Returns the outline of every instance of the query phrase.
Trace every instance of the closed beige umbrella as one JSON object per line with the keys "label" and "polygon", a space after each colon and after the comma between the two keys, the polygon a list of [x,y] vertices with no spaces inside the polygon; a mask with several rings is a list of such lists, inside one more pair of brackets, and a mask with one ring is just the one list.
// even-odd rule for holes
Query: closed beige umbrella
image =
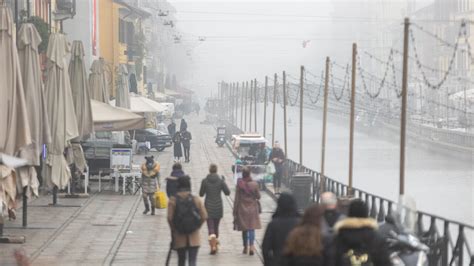
{"label": "closed beige umbrella", "polygon": [[117,88],[116,95],[116,106],[118,107],[130,109],[130,103],[129,84],[128,71],[126,66],[124,65],[120,65],[119,70],[119,81],[116,88]]}
{"label": "closed beige umbrella", "polygon": [[43,168],[43,175],[47,185],[52,189],[55,185],[60,189],[64,188],[72,176],[63,153],[65,149],[70,143],[71,140],[79,136],[71,89],[70,80],[67,68],[66,58],[67,52],[67,43],[64,35],[59,33],[51,33],[47,53],[48,62],[47,65],[47,78],[45,90],[46,95],[47,107],[51,130],[52,140],[51,144],[47,145],[47,156]]}
{"label": "closed beige umbrella", "polygon": [[71,52],[71,59],[69,65],[69,73],[71,84],[71,89],[74,103],[76,118],[77,118],[79,135],[72,144],[72,156],[71,160],[76,166],[80,173],[84,172],[87,165],[85,157],[81,145],[77,142],[89,136],[93,131],[93,125],[92,112],[89,93],[89,85],[86,71],[84,63],[84,49],[82,41],[77,41],[73,41]]}
{"label": "closed beige umbrella", "polygon": [[[15,32],[10,9],[0,2],[0,58],[1,60],[0,71],[0,152],[9,155],[15,155],[23,148],[31,143],[31,139],[24,93],[22,83],[18,54],[14,39]],[[4,205],[9,209],[15,208],[15,199],[17,194],[16,187],[16,176],[13,169],[0,163],[0,207]]]}
{"label": "closed beige umbrella", "polygon": [[71,52],[71,59],[69,65],[69,73],[71,84],[71,89],[74,102],[75,112],[78,123],[79,137],[77,137],[81,140],[88,135],[93,132],[93,123],[92,114],[89,91],[89,85],[86,71],[84,63],[84,49],[82,41],[73,41]]}
{"label": "closed beige umbrella", "polygon": [[94,60],[91,66],[91,72],[89,76],[90,95],[91,99],[92,99],[106,103],[109,103],[110,98],[109,96],[107,80],[105,70],[105,61],[100,59],[98,60]]}
{"label": "closed beige umbrella", "polygon": [[27,166],[18,169],[18,175],[21,187],[30,187],[28,191],[28,198],[32,193],[37,196],[39,183],[37,179],[37,175],[34,166],[39,166],[43,145],[51,142],[51,138],[48,119],[44,92],[42,80],[42,74],[40,68],[40,61],[38,53],[38,46],[41,42],[41,38],[34,25],[29,23],[23,23],[18,34],[18,45],[19,60],[21,68],[22,78],[29,124],[31,132],[32,144],[21,150],[20,157],[27,160]]}

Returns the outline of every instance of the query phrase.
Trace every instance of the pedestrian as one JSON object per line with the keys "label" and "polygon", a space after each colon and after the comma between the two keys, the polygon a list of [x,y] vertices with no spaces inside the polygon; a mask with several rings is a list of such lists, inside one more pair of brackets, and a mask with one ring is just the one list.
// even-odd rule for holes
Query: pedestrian
{"label": "pedestrian", "polygon": [[292,230],[300,221],[300,216],[298,212],[296,202],[293,196],[288,193],[282,193],[277,201],[277,207],[275,212],[272,217],[272,221],[267,226],[262,245],[262,249],[265,266],[275,266],[279,265],[287,237]]}
{"label": "pedestrian", "polygon": [[326,242],[321,233],[320,222],[322,217],[323,211],[321,207],[315,204],[306,209],[306,210],[301,221],[289,234],[286,243],[280,265],[285,266],[333,266],[331,254],[329,251],[331,247],[330,242]]}
{"label": "pedestrian", "polygon": [[377,221],[368,217],[368,207],[362,200],[356,199],[349,204],[348,217],[336,223],[335,228],[335,255],[336,265],[345,266],[355,265],[353,264],[362,265],[386,266],[391,265],[389,253],[384,240],[377,231],[378,229]]}
{"label": "pedestrian", "polygon": [[170,136],[174,136],[176,132],[176,125],[173,119],[172,119],[170,124],[168,126],[168,132]]}
{"label": "pedestrian", "polygon": [[142,164],[141,168],[142,176],[141,180],[142,192],[142,196],[144,203],[145,209],[143,214],[147,214],[150,210],[151,205],[151,215],[155,215],[155,202],[154,195],[157,190],[159,182],[160,164],[154,161],[154,156],[145,156],[146,162]]}
{"label": "pedestrian", "polygon": [[275,193],[276,194],[280,194],[281,182],[282,177],[284,169],[284,164],[286,157],[284,152],[280,147],[279,141],[275,141],[275,143],[270,155],[270,159],[273,163],[275,167],[275,172],[273,176],[274,189]]}
{"label": "pedestrian", "polygon": [[242,171],[242,177],[237,180],[236,192],[235,193],[233,214],[234,216],[234,223],[235,229],[242,232],[243,246],[244,246],[243,253],[244,254],[254,255],[255,249],[254,245],[255,239],[255,229],[261,229],[261,224],[259,215],[261,210],[260,203],[260,197],[259,186],[257,182],[253,181],[250,175],[250,170],[248,167],[244,167]]}
{"label": "pedestrian", "polygon": [[189,163],[190,161],[190,149],[192,137],[191,133],[186,129],[185,130],[181,132],[183,149],[184,150],[185,162]]}
{"label": "pedestrian", "polygon": [[181,120],[180,126],[180,130],[181,132],[187,129],[187,123],[183,117]]}
{"label": "pedestrian", "polygon": [[221,194],[230,195],[230,191],[223,176],[218,175],[217,171],[218,171],[217,165],[211,164],[209,168],[209,174],[202,181],[199,194],[201,197],[205,197],[205,205],[208,215],[207,224],[208,228],[209,244],[211,248],[210,252],[212,255],[216,254],[218,250],[219,238],[219,227],[220,221],[223,216],[223,204]]}
{"label": "pedestrian", "polygon": [[172,234],[172,245],[178,254],[178,266],[184,266],[188,260],[189,266],[195,266],[196,264],[198,250],[200,246],[200,228],[207,218],[207,212],[200,198],[191,194],[191,186],[190,177],[185,175],[177,179],[178,189],[176,196],[170,198],[168,206],[168,221]]}
{"label": "pedestrian", "polygon": [[172,171],[169,177],[166,178],[166,191],[168,198],[175,196],[178,190],[177,180],[180,176],[181,177],[186,175],[182,169],[182,165],[178,162],[174,163],[172,167]]}
{"label": "pedestrian", "polygon": [[174,151],[174,158],[175,162],[180,162],[182,155],[182,149],[181,145],[182,139],[181,132],[176,132],[174,136],[173,135],[173,139],[174,147],[173,145]]}
{"label": "pedestrian", "polygon": [[324,236],[329,237],[333,237],[334,233],[334,225],[339,221],[346,217],[337,209],[337,197],[334,193],[330,192],[324,192],[321,196],[321,204],[323,208],[324,212],[321,223],[321,229]]}
{"label": "pedestrian", "polygon": [[263,144],[260,144],[259,149],[257,155],[256,164],[259,165],[264,165],[267,161],[267,153],[265,145],[265,143],[261,143]]}

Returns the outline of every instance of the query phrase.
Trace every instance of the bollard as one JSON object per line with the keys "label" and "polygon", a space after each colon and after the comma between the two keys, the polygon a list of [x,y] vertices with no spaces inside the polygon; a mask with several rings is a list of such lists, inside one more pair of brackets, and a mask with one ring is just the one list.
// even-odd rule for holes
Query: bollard
{"label": "bollard", "polygon": [[312,195],[311,190],[312,186],[313,178],[312,176],[306,173],[302,172],[297,172],[291,177],[290,184],[290,188],[295,199],[297,204],[298,210],[301,212],[309,206],[312,201]]}

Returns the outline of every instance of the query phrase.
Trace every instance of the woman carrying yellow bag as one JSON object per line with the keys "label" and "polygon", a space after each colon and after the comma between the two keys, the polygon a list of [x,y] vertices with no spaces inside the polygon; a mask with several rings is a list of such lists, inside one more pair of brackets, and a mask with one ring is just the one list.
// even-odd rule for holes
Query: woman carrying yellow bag
{"label": "woman carrying yellow bag", "polygon": [[[145,156],[146,162],[141,166],[142,176],[142,195],[145,207],[143,214],[147,214],[151,210],[151,215],[155,215],[155,193],[157,192],[160,167],[158,163],[154,161],[154,156]],[[151,208],[150,207],[151,204]]]}

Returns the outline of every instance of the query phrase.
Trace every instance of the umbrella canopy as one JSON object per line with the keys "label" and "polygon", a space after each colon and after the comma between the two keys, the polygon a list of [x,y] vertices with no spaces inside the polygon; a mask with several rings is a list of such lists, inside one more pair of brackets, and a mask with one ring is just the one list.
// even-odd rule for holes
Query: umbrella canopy
{"label": "umbrella canopy", "polygon": [[[157,102],[142,96],[132,93],[130,95],[130,111],[131,111],[135,113],[157,113],[162,112],[166,110],[166,107],[161,104]],[[113,99],[110,103],[115,106],[118,106],[116,101],[114,100]]]}
{"label": "umbrella canopy", "polygon": [[37,196],[39,184],[36,171],[33,166],[39,166],[43,145],[51,142],[50,126],[47,114],[46,105],[38,52],[38,47],[41,42],[41,37],[33,24],[27,23],[23,23],[18,34],[18,49],[24,90],[29,123],[31,132],[32,144],[22,149],[20,157],[27,160],[29,166],[18,168],[19,185],[21,188],[26,186],[29,187],[27,196],[31,196],[31,193]]}
{"label": "umbrella canopy", "polygon": [[77,41],[77,40],[72,43],[71,58],[68,71],[71,83],[71,90],[74,103],[76,118],[78,123],[79,139],[82,139],[89,134],[93,132],[93,126],[92,111],[90,102],[89,85],[86,71],[84,63],[84,49],[82,41]]}
{"label": "umbrella canopy", "polygon": [[0,68],[0,92],[2,97],[0,97],[0,151],[9,155],[13,155],[21,149],[31,143],[31,138],[29,126],[25,99],[21,75],[18,55],[16,46],[13,39],[15,32],[10,9],[0,3],[0,56],[2,64]]}
{"label": "umbrella canopy", "polygon": [[116,95],[116,106],[129,109],[131,104],[130,102],[129,87],[128,71],[126,66],[122,64],[119,68],[119,81],[116,88],[117,88]]}
{"label": "umbrella canopy", "polygon": [[91,66],[91,72],[89,76],[90,98],[96,100],[106,103],[108,103],[110,98],[109,95],[105,70],[105,60],[94,60]]}
{"label": "umbrella canopy", "polygon": [[47,53],[48,62],[47,69],[47,80],[45,89],[47,104],[47,109],[50,120],[52,143],[47,146],[47,155],[43,170],[43,175],[48,186],[52,187],[55,185],[61,189],[65,187],[71,177],[70,170],[63,154],[65,149],[69,144],[71,140],[79,136],[77,125],[78,125],[75,114],[69,75],[67,69],[66,57],[67,53],[67,43],[64,35],[59,33],[51,33]]}
{"label": "umbrella canopy", "polygon": [[[1,60],[0,77],[0,152],[9,155],[13,155],[19,152],[23,148],[32,143],[31,138],[25,99],[16,44],[13,37],[15,32],[10,9],[0,2],[0,56]],[[11,167],[5,165],[3,159],[0,165],[0,213],[3,209],[3,205],[10,209],[15,209],[15,199],[17,194],[15,170]]]}
{"label": "umbrella canopy", "polygon": [[101,131],[121,131],[137,129],[141,129],[145,128],[145,118],[141,116],[131,112],[126,109],[114,107],[108,104],[93,100],[91,100],[94,124],[94,128],[96,132]]}

